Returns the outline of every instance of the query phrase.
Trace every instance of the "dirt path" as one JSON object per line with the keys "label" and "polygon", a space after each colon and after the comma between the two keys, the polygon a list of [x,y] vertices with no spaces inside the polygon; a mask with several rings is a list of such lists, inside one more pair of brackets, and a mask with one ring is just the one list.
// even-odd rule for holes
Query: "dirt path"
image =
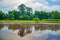
{"label": "dirt path", "polygon": [[8,22],[4,23],[0,23],[1,24],[60,24],[60,23],[37,23],[33,22],[35,23],[31,22],[13,22],[15,23],[11,22]]}

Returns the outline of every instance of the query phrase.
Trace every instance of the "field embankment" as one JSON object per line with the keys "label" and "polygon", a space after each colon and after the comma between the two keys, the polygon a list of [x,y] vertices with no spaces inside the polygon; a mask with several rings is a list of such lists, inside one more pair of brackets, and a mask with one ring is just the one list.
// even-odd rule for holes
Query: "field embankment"
{"label": "field embankment", "polygon": [[20,23],[27,24],[56,24],[56,23],[60,24],[60,19],[45,19],[43,20],[39,20],[38,22],[33,20],[0,20],[0,24],[3,24],[1,23],[6,24],[15,24],[13,23],[18,24],[22,24]]}

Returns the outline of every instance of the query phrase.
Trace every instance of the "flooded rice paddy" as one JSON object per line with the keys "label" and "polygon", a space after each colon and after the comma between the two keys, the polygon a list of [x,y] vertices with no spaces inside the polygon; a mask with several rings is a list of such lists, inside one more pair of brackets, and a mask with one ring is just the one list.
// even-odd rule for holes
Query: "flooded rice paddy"
{"label": "flooded rice paddy", "polygon": [[0,40],[60,40],[60,24],[0,24]]}

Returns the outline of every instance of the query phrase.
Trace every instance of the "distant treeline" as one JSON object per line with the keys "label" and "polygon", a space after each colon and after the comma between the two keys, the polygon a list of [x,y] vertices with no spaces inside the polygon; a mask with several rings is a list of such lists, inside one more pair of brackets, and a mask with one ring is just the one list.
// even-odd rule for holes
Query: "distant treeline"
{"label": "distant treeline", "polygon": [[9,13],[5,13],[1,11],[0,12],[0,20],[32,20],[36,18],[40,19],[38,20],[49,19],[60,19],[60,12],[56,11],[47,12],[45,11],[37,11],[37,9],[34,13],[32,9],[33,8],[27,7],[23,4],[22,4],[18,6],[18,10],[20,11],[14,10],[7,12]]}

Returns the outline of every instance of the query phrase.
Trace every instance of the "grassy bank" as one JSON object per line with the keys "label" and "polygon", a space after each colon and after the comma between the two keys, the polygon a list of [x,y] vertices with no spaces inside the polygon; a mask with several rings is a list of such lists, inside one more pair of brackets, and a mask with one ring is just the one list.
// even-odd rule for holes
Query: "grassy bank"
{"label": "grassy bank", "polygon": [[45,19],[41,21],[44,22],[49,22],[56,23],[60,23],[60,19]]}
{"label": "grassy bank", "polygon": [[37,21],[31,20],[0,20],[0,22],[35,22]]}
{"label": "grassy bank", "polygon": [[[36,22],[38,21],[30,20],[0,20],[0,22]],[[51,23],[49,22],[56,23],[60,23],[60,19],[43,19],[45,20],[40,20],[37,22],[48,22]]]}

